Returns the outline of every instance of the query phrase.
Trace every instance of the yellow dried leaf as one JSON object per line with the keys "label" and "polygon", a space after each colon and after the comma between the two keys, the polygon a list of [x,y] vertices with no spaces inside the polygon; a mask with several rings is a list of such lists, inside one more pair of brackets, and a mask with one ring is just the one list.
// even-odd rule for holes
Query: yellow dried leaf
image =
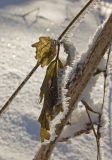
{"label": "yellow dried leaf", "polygon": [[45,139],[48,140],[50,139],[50,134],[45,128],[41,128],[40,132],[41,142],[44,142]]}
{"label": "yellow dried leaf", "polygon": [[45,94],[46,91],[49,90],[49,87],[51,80],[57,73],[56,73],[58,69],[63,68],[63,66],[62,62],[58,59],[56,63],[56,60],[52,61],[47,68],[46,75],[43,82],[41,87],[40,90],[40,96],[39,94],[40,99],[39,102],[41,103]]}
{"label": "yellow dried leaf", "polygon": [[62,62],[58,59],[57,61],[55,60],[50,63],[47,69],[47,73],[48,77],[52,78],[53,76],[57,74],[58,70],[61,68],[63,68],[63,66]]}
{"label": "yellow dried leaf", "polygon": [[47,65],[52,61],[56,54],[56,45],[54,40],[53,40],[49,37],[40,37],[39,40],[39,42],[37,42],[31,46],[36,48],[36,55],[35,57],[41,65],[43,67]]}
{"label": "yellow dried leaf", "polygon": [[41,139],[42,143],[45,139],[48,139],[48,134],[50,137],[48,130],[49,132],[50,126],[50,121],[53,120],[56,115],[63,111],[62,104],[57,104],[58,100],[58,83],[57,79],[58,77],[58,73],[59,69],[63,68],[63,64],[62,63],[59,59],[56,59],[52,61],[47,68],[46,74],[44,80],[40,89],[40,103],[44,97],[44,101],[42,110],[38,120],[40,122],[41,126],[41,132],[40,137],[41,135]]}

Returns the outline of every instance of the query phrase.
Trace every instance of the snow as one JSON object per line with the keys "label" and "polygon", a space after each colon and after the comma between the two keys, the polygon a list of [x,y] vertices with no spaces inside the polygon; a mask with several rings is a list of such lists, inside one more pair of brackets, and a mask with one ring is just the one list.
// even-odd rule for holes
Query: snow
{"label": "snow", "polygon": [[[4,103],[33,67],[36,63],[35,57],[35,51],[31,46],[40,36],[45,35],[57,38],[61,32],[65,27],[73,16],[81,9],[85,2],[85,0],[61,0],[63,1],[55,0],[46,0],[41,1],[31,0],[5,0],[0,2],[0,61],[0,107],[2,107]],[[38,101],[39,89],[41,85],[45,73],[44,69],[39,68],[32,77],[9,107],[7,111],[0,119],[0,160],[17,160],[21,159],[28,160],[34,159],[33,158],[40,145],[40,140],[39,135],[40,125],[37,120],[41,111],[42,105],[38,105]],[[95,140],[92,133],[88,135],[84,135],[71,139],[66,142],[58,144],[53,154],[53,159],[60,160],[80,160],[78,159],[89,160],[91,156],[91,160],[96,160],[96,151]],[[87,50],[89,39],[94,33],[96,29],[101,22],[101,12],[92,10],[86,17],[76,30],[73,35],[69,40],[73,42],[78,52]],[[105,105],[105,113],[110,122],[106,130],[106,135],[104,139],[104,152],[105,160],[111,160],[112,136],[112,117],[111,119],[112,112],[111,108],[112,104],[111,98],[112,100],[111,90],[112,86],[111,82],[112,78],[111,74],[112,68],[112,64],[109,67],[110,72],[107,90],[108,90]],[[102,92],[103,76],[101,75],[92,94],[92,96],[95,102],[99,102],[102,96]],[[32,10],[35,10],[28,14],[24,20],[24,15]],[[38,14],[38,18],[34,17]]]}
{"label": "snow", "polygon": [[[79,102],[75,108],[70,118],[69,123],[71,123],[65,126],[60,138],[61,141],[65,140],[63,139],[67,139],[70,137],[74,137],[78,135],[78,133],[82,132],[83,131],[88,131],[89,127],[88,125],[90,122],[85,108],[81,102]],[[101,106],[102,106],[100,102],[101,100],[101,98],[100,97],[100,101],[96,103],[97,102],[94,102],[93,98],[91,94],[92,94],[92,90],[93,90],[97,82],[100,77],[100,73],[99,75],[93,76],[90,81],[89,81],[80,98],[80,100],[87,102],[93,111],[97,112],[97,114],[90,112],[90,114],[93,124],[98,124],[98,117],[100,113],[101,115]],[[75,76],[74,72],[75,73],[78,66],[79,69],[79,65],[77,64],[82,64],[84,60],[85,56],[86,58],[90,52],[92,47],[94,46],[96,42],[95,42],[97,38],[101,32],[102,28],[105,23],[99,27],[98,28],[96,32],[93,37],[92,37],[90,42],[88,46],[88,49],[85,54],[84,52],[78,61],[77,63],[76,53],[74,51],[74,58],[72,55],[72,61],[73,59],[72,66],[74,66],[70,69],[66,68],[65,73],[66,73],[66,69],[68,73],[67,74],[70,77],[66,80],[65,78],[65,80],[63,79],[62,81],[68,82],[68,80],[72,82],[72,79],[77,76],[77,72]],[[102,71],[104,71],[106,67],[106,60],[107,59],[103,58],[102,59],[99,65],[98,64],[98,69],[100,69]],[[102,119],[102,126],[108,122],[109,121],[105,122],[105,117],[103,114]],[[65,95],[65,100],[64,98],[65,105],[63,106],[66,106],[65,108],[67,107],[66,103],[67,102],[66,97],[66,93]],[[72,88],[72,83],[70,87]],[[66,87],[66,83],[64,86]],[[103,130],[102,128],[101,126],[101,130]],[[77,53],[78,55],[80,54],[78,53]],[[65,91],[61,92],[64,93],[64,92]],[[55,124],[57,122],[56,120]],[[57,119],[58,115],[56,118]],[[61,114],[63,114],[62,112]],[[94,93],[95,95],[95,92]],[[103,94],[102,95],[103,97]]]}

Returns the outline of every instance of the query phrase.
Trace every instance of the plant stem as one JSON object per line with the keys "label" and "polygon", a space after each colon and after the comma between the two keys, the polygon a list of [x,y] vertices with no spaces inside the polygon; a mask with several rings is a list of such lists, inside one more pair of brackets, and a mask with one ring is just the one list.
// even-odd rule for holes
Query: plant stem
{"label": "plant stem", "polygon": [[104,86],[103,97],[101,110],[101,114],[99,116],[99,122],[97,128],[97,137],[98,145],[97,156],[97,160],[101,160],[101,155],[100,142],[101,132],[100,134],[101,123],[102,117],[104,106],[105,100],[106,90],[107,76],[107,72],[109,60],[111,51],[111,45],[110,43],[109,47],[107,59],[107,61],[104,74]]}
{"label": "plant stem", "polygon": [[87,114],[92,127],[93,132],[96,139],[97,151],[97,160],[98,160],[99,156],[99,142],[98,135],[95,130],[92,120],[87,107],[88,104],[84,101],[82,100],[81,102],[83,103],[86,109]]}
{"label": "plant stem", "polygon": [[[0,117],[1,115],[6,109],[9,105],[19,92],[25,84],[36,70],[38,67],[39,65],[38,62],[30,72],[19,86],[7,101],[4,106],[0,109]],[[87,8],[94,0],[90,0],[84,7],[75,17],[69,24],[61,34],[58,39],[57,41],[60,41],[62,38],[73,24],[74,24]],[[58,51],[56,59],[59,57],[60,44],[58,44]]]}
{"label": "plant stem", "polygon": [[87,8],[89,5],[90,7],[90,4],[95,0],[90,0],[82,9],[74,18],[68,25],[58,38],[58,40],[59,42],[69,29],[76,21],[83,13]]}
{"label": "plant stem", "polygon": [[69,101],[68,111],[62,119],[60,125],[59,124],[56,128],[55,134],[56,132],[57,136],[54,140],[47,143],[42,144],[40,148],[36,154],[33,160],[49,160],[54,148],[58,142],[61,134],[71,115],[77,104],[77,102],[82,93],[86,86],[89,81],[93,75],[93,74],[96,69],[96,68],[103,57],[108,47],[108,45],[112,40],[112,31],[111,33],[112,27],[112,13],[109,18],[105,24],[100,34],[95,41],[94,44],[91,49],[90,52],[86,58],[84,63],[82,65],[82,71],[80,75],[79,72],[76,76],[76,74],[74,75],[78,78],[72,81],[71,80],[72,85],[69,89],[67,93],[67,96],[72,98]]}
{"label": "plant stem", "polygon": [[83,100],[80,101],[84,104],[88,117],[92,127],[94,135],[96,138],[97,140],[97,135],[95,130],[94,125],[93,123],[90,115],[86,105],[85,106],[85,101]]}
{"label": "plant stem", "polygon": [[16,96],[18,93],[26,83],[30,78],[32,75],[36,70],[39,66],[41,64],[37,63],[33,68],[22,82],[14,92],[4,105],[0,110],[0,117],[2,114],[7,108],[12,101]]}

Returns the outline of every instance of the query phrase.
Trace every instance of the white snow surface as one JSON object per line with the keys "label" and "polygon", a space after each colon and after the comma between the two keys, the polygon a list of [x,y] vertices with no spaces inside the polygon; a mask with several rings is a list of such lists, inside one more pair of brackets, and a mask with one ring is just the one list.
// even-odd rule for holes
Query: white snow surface
{"label": "white snow surface", "polygon": [[[0,107],[2,107],[5,102],[33,67],[36,63],[35,57],[35,50],[31,46],[39,37],[43,35],[45,36],[49,35],[53,37],[53,38],[57,38],[60,33],[74,16],[82,7],[86,1],[86,0],[26,0],[1,0],[0,3]],[[42,105],[38,104],[38,100],[39,90],[45,73],[45,69],[39,68],[31,78],[15,99],[10,105],[8,110],[0,119],[0,160],[32,160],[36,152],[41,144],[40,142],[39,135],[40,125],[37,120],[41,111]],[[92,133],[88,135],[84,135],[70,139],[67,142],[59,143],[53,152],[52,159],[61,160],[96,160],[96,146],[95,139]],[[89,39],[95,32],[98,27],[102,21],[101,13],[97,10],[92,11],[88,13],[83,21],[76,30],[73,35],[69,40],[73,42],[78,52],[85,51],[89,43]],[[108,81],[107,90],[107,94],[105,104],[105,114],[109,122],[109,124],[105,131],[105,136],[103,139],[104,147],[103,145],[104,159],[107,160],[111,160],[112,148],[112,102],[112,83],[111,85],[112,77],[112,57],[110,60]],[[96,85],[91,93],[95,103],[101,103],[103,91],[103,74],[98,79]],[[24,15],[32,10],[32,12],[25,16]]]}

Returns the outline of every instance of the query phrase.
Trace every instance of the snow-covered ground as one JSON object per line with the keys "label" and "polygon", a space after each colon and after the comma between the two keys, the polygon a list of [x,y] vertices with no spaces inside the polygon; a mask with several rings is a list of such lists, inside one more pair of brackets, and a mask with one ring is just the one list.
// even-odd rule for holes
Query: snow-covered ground
{"label": "snow-covered ground", "polygon": [[[0,3],[0,107],[2,107],[5,102],[8,98],[13,92],[36,63],[35,57],[35,50],[30,46],[42,35],[49,35],[53,37],[53,38],[57,38],[58,36],[68,23],[81,8],[85,4],[86,0],[27,0],[1,0]],[[45,73],[43,69],[39,68],[31,78],[12,103],[7,111],[0,119],[0,160],[32,160],[34,156],[40,145],[39,134],[40,125],[37,120],[41,110],[42,105],[38,104],[39,89]],[[96,160],[96,148],[95,139],[92,133],[89,135],[84,135],[58,144],[53,154],[53,159],[60,160]],[[99,12],[99,10],[92,10],[89,13],[81,23],[72,37],[68,39],[74,42],[74,44],[79,52],[87,49],[89,38],[93,35],[95,31],[102,21],[102,17],[104,16],[104,12]],[[105,160],[111,160],[112,136],[112,121],[111,117],[112,113],[112,100],[111,102],[112,96],[111,94],[112,90],[112,75],[110,74],[109,77],[108,87],[109,91],[106,101],[105,109],[105,113],[110,121],[109,125],[106,130],[106,135],[104,139],[104,152]],[[93,94],[94,98],[98,99],[102,93],[103,78],[101,77],[98,82],[97,87],[97,95]],[[110,73],[112,72],[112,65],[110,65]]]}

